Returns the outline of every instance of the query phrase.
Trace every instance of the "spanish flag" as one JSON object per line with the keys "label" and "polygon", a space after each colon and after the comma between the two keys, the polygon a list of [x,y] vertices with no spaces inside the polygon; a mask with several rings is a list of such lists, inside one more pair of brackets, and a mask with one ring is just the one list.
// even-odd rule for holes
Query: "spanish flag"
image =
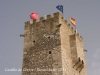
{"label": "spanish flag", "polygon": [[74,18],[70,17],[70,20],[73,26],[76,26],[76,22]]}

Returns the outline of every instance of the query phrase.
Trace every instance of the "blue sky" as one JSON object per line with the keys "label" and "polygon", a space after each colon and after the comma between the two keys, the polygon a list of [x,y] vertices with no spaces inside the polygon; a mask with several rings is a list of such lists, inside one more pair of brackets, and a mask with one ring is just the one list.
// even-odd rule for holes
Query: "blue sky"
{"label": "blue sky", "polygon": [[100,0],[0,0],[0,75],[21,75],[21,72],[5,72],[5,68],[17,68],[17,69],[22,67],[23,45],[24,40],[19,35],[23,33],[24,33],[24,22],[30,20],[31,20],[29,16],[32,12],[37,12],[39,13],[39,17],[42,16],[49,15],[47,14],[52,14],[59,11],[56,8],[57,5],[62,4],[64,7],[64,18],[68,20],[68,21],[70,24],[69,17],[73,17],[76,19],[77,25],[77,29],[81,36],[83,36],[84,40],[84,48],[88,50],[88,52],[85,52],[85,54],[87,65],[87,69],[88,75],[99,75],[100,73],[100,24],[100,8],[99,10],[100,4]]}

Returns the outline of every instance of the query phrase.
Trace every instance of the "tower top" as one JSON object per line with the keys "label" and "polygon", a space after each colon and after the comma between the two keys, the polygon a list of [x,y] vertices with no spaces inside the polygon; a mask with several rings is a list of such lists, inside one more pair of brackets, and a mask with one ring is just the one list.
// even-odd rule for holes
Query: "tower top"
{"label": "tower top", "polygon": [[57,12],[53,14],[53,16],[49,14],[49,15],[44,16],[46,17],[40,17],[39,20],[33,20],[32,24],[30,21],[25,22],[25,27],[29,27],[32,26],[30,27],[39,26],[39,24],[47,21],[52,21],[50,20],[54,21],[58,21],[60,25],[61,23],[62,25],[62,23],[67,25],[72,32],[77,36],[78,36],[78,38],[82,41],[83,40],[82,35],[81,37],[79,33],[76,33],[76,30],[69,24],[67,20],[64,19],[63,15],[58,12]]}

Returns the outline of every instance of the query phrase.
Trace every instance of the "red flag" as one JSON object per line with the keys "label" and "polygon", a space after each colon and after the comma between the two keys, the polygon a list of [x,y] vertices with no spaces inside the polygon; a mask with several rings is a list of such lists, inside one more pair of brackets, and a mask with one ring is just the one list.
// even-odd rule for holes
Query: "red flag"
{"label": "red flag", "polygon": [[30,14],[30,18],[34,20],[34,19],[37,20],[38,20],[38,13],[33,12],[33,13]]}
{"label": "red flag", "polygon": [[74,18],[71,17],[70,20],[73,26],[76,26],[76,22]]}

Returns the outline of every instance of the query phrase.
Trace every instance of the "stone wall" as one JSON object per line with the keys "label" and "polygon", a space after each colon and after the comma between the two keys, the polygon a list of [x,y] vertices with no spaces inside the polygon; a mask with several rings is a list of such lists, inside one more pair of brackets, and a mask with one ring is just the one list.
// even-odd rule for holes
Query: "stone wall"
{"label": "stone wall", "polygon": [[[25,22],[24,34],[19,35],[24,37],[24,41],[23,58],[23,67],[22,75],[86,75],[85,72],[86,74],[85,65],[87,64],[84,64],[84,68],[82,68],[82,71],[76,70],[75,66],[74,66],[77,62],[81,60],[80,64],[84,62],[85,63],[84,53],[83,42],[80,41],[83,41],[82,37],[77,33],[76,35],[76,32],[64,18],[59,12],[53,14],[54,16],[52,17],[51,15],[47,15],[47,18],[41,17],[39,22],[35,20],[33,20],[33,23],[30,23],[30,21]],[[31,71],[25,71],[26,69],[25,68],[33,70]],[[75,54],[76,57],[73,58],[74,54]],[[76,58],[76,60],[74,63],[74,58]],[[74,48],[74,50],[73,51],[72,45]],[[46,71],[41,71],[43,70],[48,70]],[[49,71],[52,70],[54,71]],[[74,53],[72,52],[74,51]]]}

